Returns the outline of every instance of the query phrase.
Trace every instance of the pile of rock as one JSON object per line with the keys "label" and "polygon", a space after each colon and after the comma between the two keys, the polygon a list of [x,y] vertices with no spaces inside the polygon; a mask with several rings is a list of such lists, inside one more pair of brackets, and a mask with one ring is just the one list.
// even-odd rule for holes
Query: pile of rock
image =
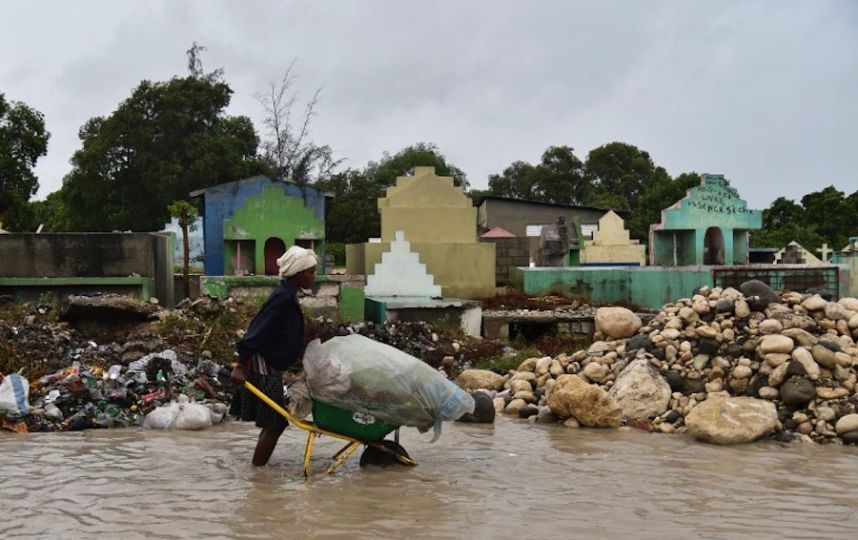
{"label": "pile of rock", "polygon": [[596,340],[588,350],[550,358],[530,358],[505,376],[468,370],[457,379],[465,389],[483,388],[493,391],[496,410],[542,422],[564,421],[569,426],[618,427],[624,422],[636,427],[664,432],[689,432],[703,440],[724,444],[746,442],[772,434],[781,441],[801,438],[807,441],[858,443],[858,345],[858,298],[845,298],[834,303],[827,294],[776,293],[759,281],[749,281],[736,288],[700,288],[694,296],[666,305],[646,326],[631,312],[623,308],[600,308],[596,315]]}

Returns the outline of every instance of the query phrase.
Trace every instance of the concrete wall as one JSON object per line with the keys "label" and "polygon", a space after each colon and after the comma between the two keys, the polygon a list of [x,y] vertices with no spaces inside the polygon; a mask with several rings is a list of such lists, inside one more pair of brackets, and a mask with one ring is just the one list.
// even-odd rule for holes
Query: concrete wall
{"label": "concrete wall", "polygon": [[683,297],[689,297],[695,288],[704,285],[713,286],[713,277],[709,267],[688,267],[586,268],[532,268],[522,269],[524,291],[529,294],[544,294],[550,292],[556,292],[597,302],[628,302],[644,308],[658,309],[667,303]]}
{"label": "concrete wall", "polygon": [[[44,234],[14,233],[0,235],[0,286],[22,298],[36,295],[41,291],[50,291],[63,295],[75,292],[113,292],[136,295],[147,300],[150,295],[157,297],[162,305],[170,306],[174,305],[173,282],[173,236],[169,233],[48,233]],[[25,288],[29,291],[25,294],[16,290]]]}
{"label": "concrete wall", "polygon": [[[433,275],[435,284],[442,286],[442,296],[471,299],[492,297],[496,294],[495,277],[495,245],[488,243],[460,244],[440,244],[411,242],[411,251],[419,253],[420,262],[426,265],[427,272]],[[346,246],[354,255],[347,268],[347,272],[369,275],[374,273],[375,265],[381,261],[382,253],[390,249],[390,243],[383,242]],[[364,264],[363,268],[356,268],[355,260],[362,260]]]}
{"label": "concrete wall", "polygon": [[159,235],[148,233],[49,233],[45,234],[14,233],[0,235],[0,252],[2,259],[0,266],[0,277],[123,277],[135,274],[154,278],[157,274],[156,263]]}
{"label": "concrete wall", "polygon": [[[342,321],[364,321],[364,295],[363,290],[365,283],[363,276],[335,275],[320,275],[316,279],[311,294],[302,296],[300,300],[307,316],[317,316],[334,317]],[[245,298],[266,298],[281,279],[273,276],[201,276],[200,286],[203,293],[222,298],[230,296]]]}
{"label": "concrete wall", "polygon": [[495,273],[496,282],[497,286],[505,286],[511,284],[515,278],[514,271],[517,267],[525,267],[529,266],[530,254],[530,245],[529,238],[519,237],[513,238],[483,238],[480,242],[490,243],[494,244],[496,256]]}
{"label": "concrete wall", "polygon": [[[319,231],[318,222],[324,223],[325,213],[325,195],[314,188],[276,180],[263,176],[257,176],[239,181],[222,184],[191,193],[192,197],[203,196],[203,207],[205,257],[204,262],[206,275],[224,275],[228,257],[232,254],[226,252],[224,242],[225,238],[248,238],[252,234],[242,234],[241,229],[246,227],[249,219],[266,229],[253,234],[271,235],[270,225],[274,223],[295,224],[296,218],[290,215],[292,206],[285,207],[278,211],[268,211],[271,195],[262,195],[266,187],[276,188],[287,197],[295,199],[303,207],[312,214],[314,219],[304,224],[298,222],[297,227],[277,230],[277,236],[282,235],[287,248],[294,242],[286,242],[287,238],[291,240],[301,237],[301,232],[315,228],[313,233],[324,239],[324,225]],[[267,208],[264,216],[255,215],[251,212],[239,218],[236,230],[231,233],[225,232],[225,223],[233,218],[245,205],[249,198],[259,198],[261,207]],[[255,240],[254,257],[257,263],[258,272],[264,272],[264,263],[260,268],[256,250],[264,250],[266,237]],[[320,258],[324,256],[324,241],[318,251]]]}
{"label": "concrete wall", "polygon": [[[834,279],[834,267],[827,268],[799,265],[761,265],[737,267],[701,266],[676,267],[671,266],[588,268],[517,268],[524,291],[529,294],[541,294],[556,292],[597,302],[628,302],[645,308],[659,309],[666,303],[691,295],[695,288],[702,286],[737,286],[750,279],[760,279],[776,290],[784,288],[803,291],[798,285],[803,283],[807,286],[825,286],[840,296],[846,296],[845,287]],[[842,280],[847,281],[854,278],[843,276],[851,273],[841,268],[840,275]],[[809,269],[817,273],[811,280],[808,276]]]}
{"label": "concrete wall", "polygon": [[526,237],[526,225],[547,224],[556,224],[558,217],[565,217],[568,224],[577,220],[580,224],[595,225],[608,210],[584,207],[570,207],[523,201],[486,198],[477,210],[477,222],[480,230],[488,230],[495,227],[500,227],[519,237]]}

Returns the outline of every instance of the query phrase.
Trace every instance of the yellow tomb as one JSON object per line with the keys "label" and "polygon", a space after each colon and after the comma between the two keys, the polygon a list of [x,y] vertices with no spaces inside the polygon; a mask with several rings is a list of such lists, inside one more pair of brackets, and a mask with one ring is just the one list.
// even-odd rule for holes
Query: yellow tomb
{"label": "yellow tomb", "polygon": [[372,275],[384,252],[388,251],[397,231],[402,231],[428,272],[441,287],[443,297],[481,298],[495,296],[495,244],[477,242],[476,209],[460,187],[454,185],[452,177],[436,177],[434,167],[415,167],[414,177],[397,177],[396,185],[387,189],[386,196],[378,199],[381,224],[381,241],[348,245],[346,251],[347,273]]}
{"label": "yellow tomb", "polygon": [[594,234],[593,239],[585,241],[580,257],[580,264],[636,264],[643,267],[646,263],[645,246],[640,244],[639,241],[630,239],[629,231],[624,227],[624,221],[614,211],[609,211],[599,220],[598,229]]}

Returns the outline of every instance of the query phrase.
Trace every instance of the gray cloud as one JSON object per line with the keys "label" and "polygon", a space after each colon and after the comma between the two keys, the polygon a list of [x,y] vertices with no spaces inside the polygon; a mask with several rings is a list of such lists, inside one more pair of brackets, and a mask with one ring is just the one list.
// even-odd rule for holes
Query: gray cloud
{"label": "gray cloud", "polygon": [[536,161],[548,145],[571,144],[582,159],[593,147],[616,140],[637,144],[673,174],[689,171],[725,173],[753,207],[765,207],[778,195],[794,198],[832,184],[849,193],[858,189],[858,151],[858,108],[853,97],[858,81],[858,11],[852,2],[583,2],[278,2],[150,2],[131,3],[101,2],[6,5],[0,30],[0,91],[45,112],[52,138],[49,153],[38,165],[42,196],[59,187],[72,153],[78,148],[77,129],[91,116],[109,114],[142,79],[162,80],[185,73],[185,51],[194,39],[208,47],[203,60],[207,69],[222,67],[235,93],[229,113],[250,115],[260,130],[262,114],[253,94],[261,92],[297,57],[298,89],[308,98],[318,85],[325,87],[313,128],[314,140],[331,145],[353,167],[418,141],[432,141],[479,186],[514,160]]}

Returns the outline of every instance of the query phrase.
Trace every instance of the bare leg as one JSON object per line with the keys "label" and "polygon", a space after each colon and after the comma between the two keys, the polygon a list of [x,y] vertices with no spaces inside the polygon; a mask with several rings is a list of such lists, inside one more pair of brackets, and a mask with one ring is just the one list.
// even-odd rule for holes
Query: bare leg
{"label": "bare leg", "polygon": [[252,464],[257,467],[266,465],[268,462],[274,450],[278,440],[284,429],[274,430],[262,429],[259,436],[252,460]]}

